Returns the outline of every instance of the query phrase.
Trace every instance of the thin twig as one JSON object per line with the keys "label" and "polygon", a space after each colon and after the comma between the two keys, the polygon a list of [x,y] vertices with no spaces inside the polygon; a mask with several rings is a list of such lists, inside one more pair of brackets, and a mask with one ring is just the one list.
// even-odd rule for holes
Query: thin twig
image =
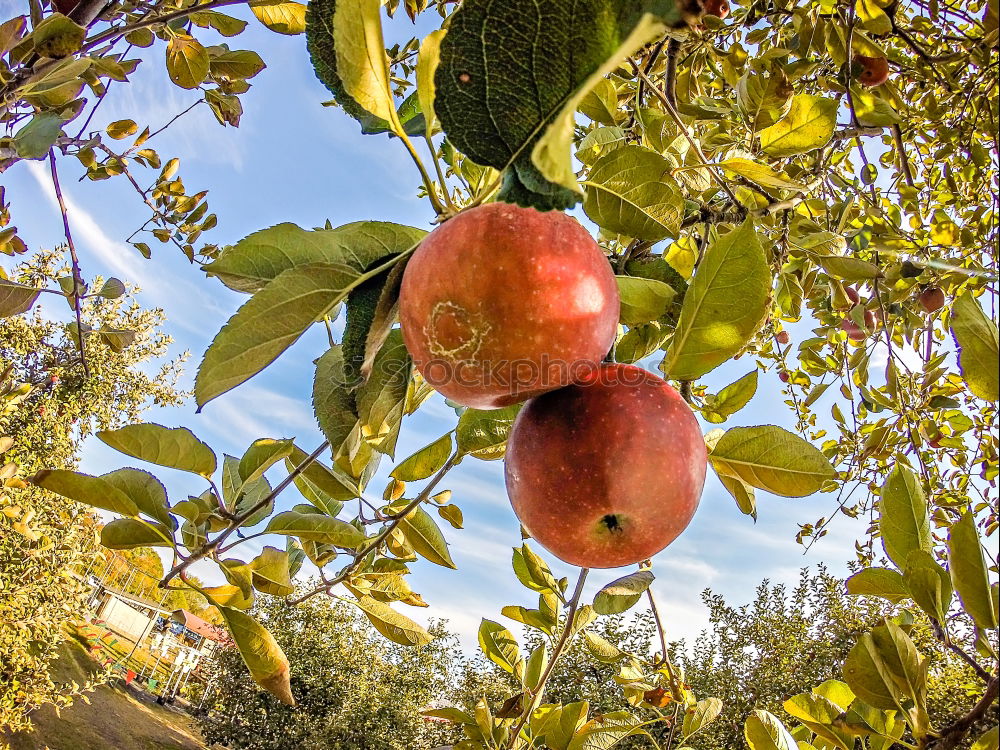
{"label": "thin twig", "polygon": [[214,553],[230,535],[236,531],[243,522],[273,501],[285,489],[329,447],[329,442],[325,441],[291,471],[285,479],[263,498],[245,511],[237,515],[231,520],[228,528],[224,531],[213,541],[202,546],[183,561],[172,568],[160,582],[160,587],[165,587],[168,582],[192,564]]}
{"label": "thin twig", "polygon": [[[572,596],[568,603],[568,609],[564,626],[559,639],[554,648],[551,656],[534,690],[534,700],[543,695],[545,686],[572,633],[576,614],[589,570],[582,567]],[[531,707],[536,701],[532,700],[527,705],[516,725],[512,728],[508,747],[512,747],[521,731],[531,714]]]}
{"label": "thin twig", "polygon": [[70,229],[67,210],[58,176],[54,149],[50,149],[48,155],[51,177],[54,190],[61,213],[65,236],[71,260],[73,284],[72,296],[77,329],[76,336],[85,378],[89,378],[90,374],[84,346],[84,337],[81,300],[85,287],[77,253]]}

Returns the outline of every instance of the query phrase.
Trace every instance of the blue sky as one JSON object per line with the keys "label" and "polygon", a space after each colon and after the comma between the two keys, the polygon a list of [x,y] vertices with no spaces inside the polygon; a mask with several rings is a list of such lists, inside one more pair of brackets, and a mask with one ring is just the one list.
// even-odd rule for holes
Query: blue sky
{"label": "blue sky", "polygon": [[[433,216],[427,204],[415,197],[418,176],[400,144],[381,136],[366,136],[342,111],[320,106],[330,96],[311,71],[303,37],[278,36],[260,27],[244,9],[224,9],[251,22],[243,36],[228,40],[230,47],[258,49],[268,65],[242,99],[245,114],[239,129],[221,127],[206,106],[198,107],[148,144],[166,158],[177,156],[188,193],[208,188],[211,210],[219,215],[219,226],[204,239],[221,245],[232,243],[254,231],[286,220],[307,228],[372,218],[425,227]],[[826,562],[834,573],[842,573],[865,524],[839,517],[807,556],[794,540],[798,522],[812,521],[834,510],[833,495],[788,500],[758,492],[759,521],[743,516],[710,471],[700,510],[688,530],[653,562],[669,637],[693,637],[708,621],[699,595],[707,586],[742,604],[760,581],[794,582],[801,566]],[[82,168],[71,158],[61,160],[61,176],[85,275],[115,276],[142,287],[137,299],[144,305],[164,308],[174,343],[171,356],[190,350],[183,385],[190,389],[198,362],[215,333],[245,299],[186,262],[176,248],[147,239],[155,254],[149,262],[122,241],[146,219],[147,209],[123,179],[78,183]],[[507,604],[535,604],[534,595],[519,585],[510,570],[510,551],[521,539],[505,495],[501,463],[466,460],[445,480],[467,520],[462,532],[444,525],[459,571],[452,571],[423,562],[414,565],[413,585],[431,606],[426,609],[403,608],[416,620],[445,616],[469,646],[481,617],[502,620],[498,609]],[[258,437],[293,437],[307,451],[322,442],[309,406],[313,359],[325,351],[325,332],[315,329],[260,375],[195,414],[193,405],[149,411],[147,419],[171,426],[186,425],[218,452],[240,455]],[[115,84],[93,121],[94,129],[126,116],[155,129],[200,97],[170,85],[163,67],[163,46],[141,51],[145,60],[127,85]],[[46,164],[21,162],[2,176],[15,225],[31,249],[59,244],[63,231],[47,182]],[[404,424],[396,458],[402,458],[453,427],[455,414],[437,395]],[[763,376],[752,403],[723,426],[773,424],[793,426],[774,373]],[[134,462],[91,439],[85,446],[82,469],[96,474]],[[157,471],[175,501],[205,489],[196,477],[166,469]],[[729,362],[704,379],[713,392],[750,371],[752,361]],[[594,571],[589,591],[626,571]],[[404,15],[391,33],[408,37],[413,29]],[[0,17],[16,13],[12,0],[0,0]],[[791,327],[793,341],[807,336],[805,323]],[[292,490],[280,499],[279,508],[299,502]],[[556,573],[573,576],[573,572],[553,560]],[[199,38],[215,43],[214,34],[198,29]],[[248,557],[260,548],[253,541],[245,546]],[[195,568],[211,581],[211,568]],[[370,488],[378,496],[382,486],[377,479]],[[64,315],[65,305],[51,313]]]}

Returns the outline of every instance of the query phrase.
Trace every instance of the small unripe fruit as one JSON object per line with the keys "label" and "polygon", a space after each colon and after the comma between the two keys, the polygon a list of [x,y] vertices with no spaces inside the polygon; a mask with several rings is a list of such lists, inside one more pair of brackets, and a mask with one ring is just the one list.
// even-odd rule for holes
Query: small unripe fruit
{"label": "small unripe fruit", "polygon": [[776,339],[779,344],[783,346],[788,344],[790,340],[790,336],[788,332],[783,330],[776,334]]}
{"label": "small unripe fruit", "polygon": [[555,211],[545,212],[498,202],[466,210],[441,225],[423,240],[406,267],[400,291],[400,320],[406,346],[423,378],[446,397],[462,405],[483,409],[499,408],[565,386],[594,371],[616,340],[620,297],[608,259],[588,232],[572,217]]}
{"label": "small unripe fruit", "polygon": [[853,64],[861,69],[856,78],[864,87],[874,87],[885,83],[889,75],[888,59],[884,57],[871,57],[858,54],[853,55]]}
{"label": "small unripe fruit", "polygon": [[703,436],[689,406],[673,388],[662,379],[632,365],[606,364],[580,383],[531,399],[520,412],[509,437],[505,463],[506,486],[514,512],[533,538],[555,556],[573,565],[592,568],[610,568],[634,564],[652,557],[680,535],[692,519],[700,500],[706,475],[707,453]]}
{"label": "small unripe fruit", "polygon": [[790,379],[790,375],[785,371],[781,371],[778,375],[780,381],[784,383],[788,383]]}
{"label": "small unripe fruit", "polygon": [[929,313],[933,313],[941,309],[945,303],[945,296],[942,290],[938,287],[932,287],[925,288],[919,295],[918,300],[925,312]]}
{"label": "small unripe fruit", "polygon": [[706,14],[716,16],[724,20],[730,13],[730,6],[728,0],[704,0],[703,4],[704,10]]}

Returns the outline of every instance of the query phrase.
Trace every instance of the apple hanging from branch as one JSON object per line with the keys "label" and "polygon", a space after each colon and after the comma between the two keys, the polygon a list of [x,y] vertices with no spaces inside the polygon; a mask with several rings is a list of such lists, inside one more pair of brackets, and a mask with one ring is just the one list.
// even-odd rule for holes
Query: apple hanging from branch
{"label": "apple hanging from branch", "polygon": [[706,477],[707,449],[692,410],[666,381],[634,365],[606,364],[579,383],[530,400],[521,411],[510,434],[505,461],[506,486],[514,511],[528,532],[552,554],[573,565],[591,568],[621,567],[646,560],[665,548],[688,526],[698,506]]}

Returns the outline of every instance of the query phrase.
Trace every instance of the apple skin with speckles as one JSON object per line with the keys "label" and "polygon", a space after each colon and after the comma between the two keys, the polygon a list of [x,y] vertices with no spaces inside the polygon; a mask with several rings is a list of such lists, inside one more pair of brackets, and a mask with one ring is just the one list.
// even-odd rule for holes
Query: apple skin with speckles
{"label": "apple skin with speckles", "polygon": [[581,383],[531,399],[520,412],[509,437],[505,461],[506,487],[515,513],[531,536],[555,556],[568,563],[587,568],[612,568],[634,564],[652,557],[676,539],[689,524],[699,504],[706,476],[707,452],[704,439],[691,409],[667,382],[633,365],[605,364]]}
{"label": "apple skin with speckles", "polygon": [[604,253],[587,231],[574,218],[556,211],[543,212],[506,203],[493,203],[465,210],[430,233],[421,243],[406,267],[401,284],[399,309],[404,342],[419,372],[436,390],[459,404],[480,409],[498,409],[567,385],[595,370],[612,346],[616,336],[620,302],[614,274]]}

